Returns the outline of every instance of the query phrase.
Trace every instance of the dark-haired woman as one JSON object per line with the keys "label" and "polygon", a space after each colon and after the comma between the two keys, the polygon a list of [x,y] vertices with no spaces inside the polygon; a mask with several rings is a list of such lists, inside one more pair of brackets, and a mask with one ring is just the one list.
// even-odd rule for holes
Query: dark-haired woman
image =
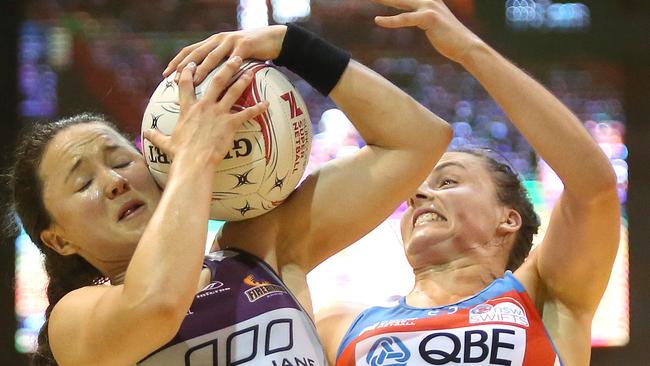
{"label": "dark-haired woman", "polygon": [[553,211],[547,231],[539,246],[528,254],[539,223],[518,179],[508,167],[477,151],[446,153],[419,188],[411,194],[401,225],[405,253],[415,275],[415,287],[394,306],[359,309],[352,305],[332,306],[317,315],[317,324],[330,360],[340,366],[365,365],[589,365],[591,322],[607,284],[619,241],[619,204],[616,189],[616,178],[607,158],[573,114],[543,87],[492,49],[459,22],[441,0],[376,0],[376,2],[404,10],[401,14],[375,18],[378,25],[389,28],[416,26],[423,30],[434,48],[447,57],[459,63],[482,84],[540,156],[555,170],[564,183],[564,191]]}
{"label": "dark-haired woman", "polygon": [[[142,157],[130,143],[98,116],[86,115],[38,126],[23,136],[18,148],[12,184],[16,209],[28,234],[43,252],[49,277],[47,321],[41,331],[35,364],[84,365],[284,365],[288,364],[326,365],[324,353],[310,317],[310,307],[304,274],[329,256],[365,234],[385,218],[417,186],[444,151],[452,136],[448,125],[383,78],[350,59],[347,54],[299,27],[276,26],[248,31],[220,34],[183,50],[167,71],[178,68],[181,116],[171,137],[152,130],[143,135],[173,158],[168,183],[162,193],[150,175]],[[226,153],[241,122],[265,111],[263,103],[233,114],[230,109],[252,78],[246,73],[220,97],[244,58],[272,59],[293,69],[326,95],[330,95],[360,131],[367,144],[358,154],[338,160],[314,173],[277,209],[253,219],[225,224],[211,255],[204,257],[213,172]],[[193,85],[227,56],[226,66],[217,73],[201,101],[195,99]]]}

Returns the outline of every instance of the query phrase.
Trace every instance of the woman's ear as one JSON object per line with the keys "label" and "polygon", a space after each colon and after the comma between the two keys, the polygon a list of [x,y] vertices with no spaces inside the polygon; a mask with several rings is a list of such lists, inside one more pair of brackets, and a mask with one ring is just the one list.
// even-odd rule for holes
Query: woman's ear
{"label": "woman's ear", "polygon": [[40,235],[40,239],[42,243],[53,250],[62,255],[71,255],[77,253],[76,247],[64,238],[55,228],[49,228],[42,231]]}
{"label": "woman's ear", "polygon": [[502,220],[498,226],[498,230],[504,234],[517,232],[520,228],[522,224],[522,219],[520,214],[515,210],[511,208],[505,207],[503,213]]}

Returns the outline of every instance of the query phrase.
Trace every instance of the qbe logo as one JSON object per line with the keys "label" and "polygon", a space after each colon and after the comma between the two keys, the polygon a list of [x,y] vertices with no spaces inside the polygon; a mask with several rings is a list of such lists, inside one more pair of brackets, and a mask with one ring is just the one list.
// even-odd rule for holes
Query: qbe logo
{"label": "qbe logo", "polygon": [[383,337],[377,340],[372,346],[366,358],[366,362],[370,365],[375,366],[405,366],[410,357],[410,353],[406,346],[402,343],[400,339],[391,335],[390,337]]}
{"label": "qbe logo", "polygon": [[356,365],[382,366],[405,365],[486,365],[522,366],[526,347],[526,330],[520,327],[503,324],[496,325],[484,324],[482,325],[459,328],[406,332],[400,332],[395,336],[379,335],[365,339],[357,344],[355,348]]}

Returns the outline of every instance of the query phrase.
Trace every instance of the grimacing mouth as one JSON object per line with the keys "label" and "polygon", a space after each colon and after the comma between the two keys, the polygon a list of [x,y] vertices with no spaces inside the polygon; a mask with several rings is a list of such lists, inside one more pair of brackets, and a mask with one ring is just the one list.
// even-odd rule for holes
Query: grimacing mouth
{"label": "grimacing mouth", "polygon": [[435,209],[428,207],[424,207],[415,210],[413,215],[412,222],[413,227],[421,223],[435,221],[446,222],[447,218]]}

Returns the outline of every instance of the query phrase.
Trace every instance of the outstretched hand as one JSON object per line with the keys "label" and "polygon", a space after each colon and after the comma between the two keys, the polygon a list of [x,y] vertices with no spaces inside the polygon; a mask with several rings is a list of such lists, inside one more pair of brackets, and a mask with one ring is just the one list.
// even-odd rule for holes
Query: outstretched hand
{"label": "outstretched hand", "polygon": [[377,3],[405,11],[394,16],[375,16],[375,23],[381,27],[390,28],[417,27],[423,30],[433,47],[444,56],[461,64],[470,49],[484,42],[460,22],[452,13],[442,0],[371,0]]}
{"label": "outstretched hand", "polygon": [[184,67],[179,78],[179,95],[180,115],[177,123],[171,135],[167,136],[157,130],[152,129],[144,131],[144,137],[172,158],[182,153],[190,154],[194,160],[204,162],[210,166],[215,166],[221,161],[231,147],[234,136],[244,121],[254,118],[265,111],[269,105],[267,101],[262,102],[238,112],[231,112],[231,108],[251,82],[252,76],[250,71],[243,74],[235,83],[228,87],[229,82],[238,70],[242,62],[241,57],[233,56],[225,64],[215,75],[201,100],[197,100],[192,79],[197,69],[196,64],[191,62]]}
{"label": "outstretched hand", "polygon": [[177,71],[176,82],[183,69],[193,61],[197,66],[193,76],[194,84],[198,85],[204,78],[226,58],[230,56],[237,56],[243,59],[251,58],[261,60],[273,60],[279,56],[287,27],[283,25],[272,26],[247,30],[219,33],[211,36],[204,40],[185,47],[170,61],[163,73],[164,78]]}

